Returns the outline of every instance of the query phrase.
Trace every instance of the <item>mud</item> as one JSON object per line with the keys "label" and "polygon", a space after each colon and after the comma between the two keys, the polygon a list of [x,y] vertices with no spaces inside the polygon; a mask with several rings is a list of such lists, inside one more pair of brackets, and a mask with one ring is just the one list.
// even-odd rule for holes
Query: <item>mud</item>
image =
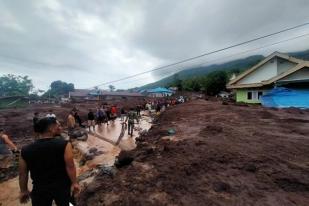
{"label": "mud", "polygon": [[[198,100],[171,108],[162,114],[146,136],[137,139],[137,149],[125,154],[134,159],[131,163],[118,169],[115,177],[102,174],[95,177],[94,181],[82,192],[79,201],[79,205],[144,205],[234,205],[305,206],[309,204],[309,111],[294,109],[283,110],[279,109],[268,109],[257,106],[241,106],[230,104],[224,105],[220,102]],[[170,137],[168,131],[171,127],[177,132]]]}
{"label": "mud", "polygon": [[[77,168],[77,172],[81,181],[82,186],[86,185],[93,180],[93,177],[98,171],[99,166],[110,166],[114,164],[116,156],[120,153],[121,150],[130,150],[136,148],[135,139],[143,129],[148,130],[151,125],[151,120],[148,116],[143,116],[140,124],[136,125],[133,137],[129,137],[126,132],[123,136],[118,145],[114,144],[117,142],[121,129],[121,123],[118,119],[113,123],[108,126],[103,124],[101,127],[96,126],[96,131],[89,134],[86,142],[82,141],[73,141],[75,156],[75,161]],[[28,144],[34,140],[32,129],[32,116],[35,111],[39,111],[43,117],[51,107],[52,108],[58,119],[64,126],[65,124],[66,115],[69,113],[73,106],[64,106],[38,105],[35,107],[30,107],[22,109],[16,109],[2,110],[0,116],[0,127],[4,127],[9,135],[20,149],[24,145]],[[0,206],[20,205],[18,201],[19,188],[18,185],[18,154],[14,160],[10,168],[0,170]],[[89,108],[95,109],[96,105],[92,104],[90,105],[76,105],[82,120],[86,120],[86,115]],[[95,148],[97,153],[91,159],[80,165],[80,161],[84,153],[93,150]],[[111,143],[104,141],[97,137],[97,135],[104,138],[110,140]],[[31,188],[31,181],[29,181],[29,188]]]}

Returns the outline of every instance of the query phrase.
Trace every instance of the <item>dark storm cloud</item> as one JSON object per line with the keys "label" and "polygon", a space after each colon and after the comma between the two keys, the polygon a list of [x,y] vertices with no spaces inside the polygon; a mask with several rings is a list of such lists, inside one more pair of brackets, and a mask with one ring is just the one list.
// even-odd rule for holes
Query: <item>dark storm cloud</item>
{"label": "dark storm cloud", "polygon": [[[167,1],[125,0],[105,1],[97,0],[87,1],[65,0],[33,0],[23,1],[12,0],[0,2],[0,74],[11,73],[26,74],[32,77],[37,86],[46,88],[51,81],[59,79],[75,83],[77,87],[88,87],[101,83],[148,70],[159,66],[223,47],[309,21],[309,1],[305,0],[232,0],[213,0],[209,1],[201,0],[171,0]],[[207,64],[213,60],[226,61],[224,57],[302,33],[309,33],[309,28],[305,27],[297,30],[225,52],[177,67],[118,83],[116,87],[128,87],[143,84],[191,65]],[[309,48],[304,39],[255,52],[265,54],[273,50],[292,51]]]}

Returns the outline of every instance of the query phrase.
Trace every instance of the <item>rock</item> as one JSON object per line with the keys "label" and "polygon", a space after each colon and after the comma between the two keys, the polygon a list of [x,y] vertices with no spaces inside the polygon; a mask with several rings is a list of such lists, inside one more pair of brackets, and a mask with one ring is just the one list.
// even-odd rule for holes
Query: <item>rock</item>
{"label": "rock", "polygon": [[85,133],[83,136],[75,138],[78,140],[81,141],[87,141],[88,137],[87,133],[86,135]]}
{"label": "rock", "polygon": [[63,132],[63,133],[60,134],[60,135],[64,140],[69,141],[70,138],[68,134]]}
{"label": "rock", "polygon": [[88,135],[86,131],[84,130],[75,130],[69,133],[70,138],[75,139],[82,141],[86,141],[88,139]]}
{"label": "rock", "polygon": [[148,132],[147,130],[143,130],[138,134],[141,136],[145,136],[149,133]]}
{"label": "rock", "polygon": [[115,167],[111,166],[100,165],[98,166],[99,170],[99,175],[104,176],[102,175],[107,175],[111,177],[114,177],[116,175],[117,171]]}
{"label": "rock", "polygon": [[91,170],[86,172],[85,172],[82,174],[78,176],[78,180],[79,182],[84,180],[90,177],[95,176],[97,172],[95,170]]}
{"label": "rock", "polygon": [[246,164],[244,167],[244,170],[250,172],[255,173],[257,171],[257,167],[253,164],[249,163],[250,164]]}
{"label": "rock", "polygon": [[88,153],[84,154],[83,158],[86,162],[87,161],[94,159],[95,155],[95,154],[87,152]]}
{"label": "rock", "polygon": [[213,187],[214,191],[219,192],[230,192],[231,190],[231,188],[229,184],[222,182],[215,182],[213,185]]}
{"label": "rock", "polygon": [[169,128],[167,132],[169,136],[170,135],[175,135],[176,134],[176,130],[173,128]]}
{"label": "rock", "polygon": [[94,147],[93,147],[89,149],[89,153],[94,153],[95,155],[97,151],[98,153],[98,149]]}
{"label": "rock", "polygon": [[115,162],[115,166],[118,168],[119,168],[129,165],[133,162],[134,158],[129,152],[125,151],[124,151],[120,153]]}

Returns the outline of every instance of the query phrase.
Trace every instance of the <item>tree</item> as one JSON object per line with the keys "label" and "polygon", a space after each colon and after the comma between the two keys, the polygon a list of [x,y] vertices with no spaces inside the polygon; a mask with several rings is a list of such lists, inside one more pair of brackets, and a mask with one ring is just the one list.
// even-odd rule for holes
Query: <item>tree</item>
{"label": "tree", "polygon": [[173,79],[173,81],[169,86],[177,87],[179,91],[182,91],[183,89],[183,81],[180,79],[178,74],[174,74]]}
{"label": "tree", "polygon": [[226,89],[226,85],[228,81],[228,76],[226,72],[224,71],[215,71],[211,73],[207,75],[207,76],[203,82],[203,86],[206,93],[206,94],[211,95],[215,95],[219,93],[221,91]]}
{"label": "tree", "polygon": [[74,91],[74,84],[70,83],[67,83],[59,80],[51,83],[50,88],[44,95],[45,96],[50,96],[55,97],[63,95],[67,95],[70,93],[68,92]]}
{"label": "tree", "polygon": [[0,78],[0,96],[24,96],[29,95],[30,92],[33,88],[32,80],[27,76],[17,76],[12,74],[8,74],[1,77]]}
{"label": "tree", "polygon": [[111,92],[115,91],[115,86],[111,85],[108,86]]}

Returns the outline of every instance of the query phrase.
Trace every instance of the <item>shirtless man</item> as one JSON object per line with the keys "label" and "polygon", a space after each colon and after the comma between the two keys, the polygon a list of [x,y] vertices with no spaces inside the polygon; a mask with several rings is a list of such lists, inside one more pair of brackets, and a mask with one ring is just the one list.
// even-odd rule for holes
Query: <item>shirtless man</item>
{"label": "shirtless man", "polygon": [[17,152],[18,150],[15,144],[9,139],[8,135],[5,134],[3,129],[0,129],[0,168],[4,169],[9,167],[10,166],[9,163],[11,161],[12,157],[12,152],[8,149],[10,148],[13,152]]}

